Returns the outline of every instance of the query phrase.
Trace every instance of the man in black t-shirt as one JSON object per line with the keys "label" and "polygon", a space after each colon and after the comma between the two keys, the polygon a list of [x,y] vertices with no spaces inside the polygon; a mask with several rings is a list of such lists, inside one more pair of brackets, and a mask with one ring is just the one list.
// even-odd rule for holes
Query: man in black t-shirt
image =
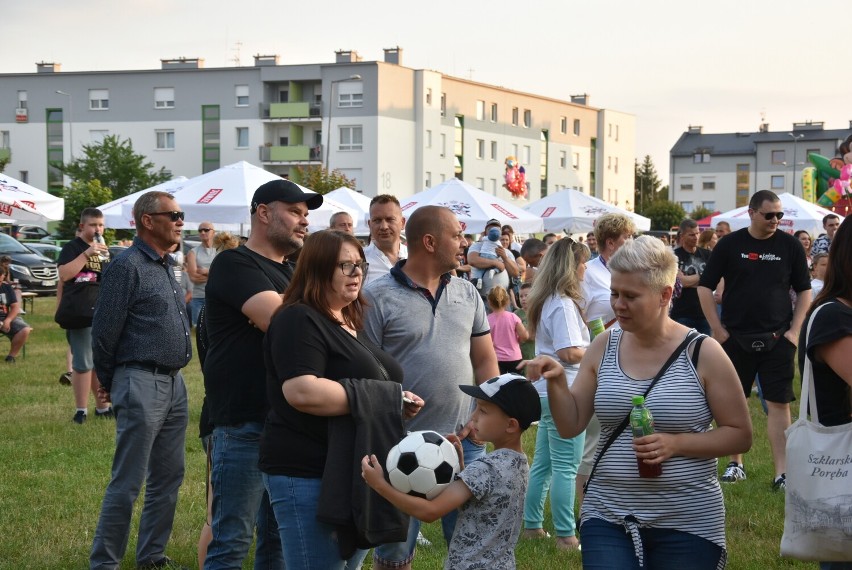
{"label": "man in black t-shirt", "polygon": [[681,246],[676,248],[674,252],[678,259],[678,280],[681,286],[680,296],[673,300],[670,316],[673,320],[704,334],[710,334],[710,327],[702,311],[698,297],[697,288],[700,278],[710,257],[710,251],[697,246],[700,230],[696,221],[692,219],[686,219],[680,224]]}
{"label": "man in black t-shirt", "polygon": [[282,304],[282,296],[293,274],[293,265],[286,258],[302,247],[308,224],[308,211],[319,207],[323,200],[321,195],[304,193],[295,183],[282,179],[266,183],[256,190],[251,205],[251,236],[245,244],[217,255],[210,267],[206,287],[205,316],[209,345],[204,364],[205,396],[213,429],[211,458],[212,512],[212,537],[204,563],[205,570],[243,567],[257,525],[256,567],[284,569],[284,565],[278,530],[258,466],[260,436],[268,409],[266,394],[266,374],[262,342],[273,313]]}
{"label": "man in black t-shirt", "polygon": [[23,347],[27,340],[32,328],[18,316],[21,308],[14,289],[10,283],[0,281],[0,332],[9,338],[11,343],[9,352],[4,361],[9,364],[14,364],[18,353]]}
{"label": "man in black t-shirt", "polygon": [[[791,423],[789,402],[794,399],[792,385],[794,356],[802,323],[811,301],[810,283],[805,253],[798,240],[786,233],[777,230],[784,213],[780,199],[772,191],[762,190],[753,195],[749,204],[750,225],[727,236],[718,242],[700,279],[698,293],[702,309],[716,340],[720,342],[736,368],[746,396],[750,395],[754,379],[758,376],[768,410],[767,432],[775,466],[774,490],[785,490],[786,452],[785,430]],[[732,456],[722,478],[726,483],[746,478],[741,455]],[[718,317],[712,292],[723,277],[725,282],[722,304],[722,320]],[[797,297],[794,313],[789,294],[791,286]]]}

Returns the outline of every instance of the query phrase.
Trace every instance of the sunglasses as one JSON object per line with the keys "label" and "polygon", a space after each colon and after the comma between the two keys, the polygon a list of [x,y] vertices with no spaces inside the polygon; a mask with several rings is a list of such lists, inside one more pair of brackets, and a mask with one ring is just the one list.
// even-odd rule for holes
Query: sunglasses
{"label": "sunglasses", "polygon": [[356,275],[356,268],[361,270],[361,271],[365,276],[369,267],[369,262],[363,261],[359,263],[347,262],[337,264],[341,269],[344,276],[352,277]]}
{"label": "sunglasses", "polygon": [[205,233],[213,231],[212,229],[206,228],[201,228],[197,231],[200,233]]}
{"label": "sunglasses", "polygon": [[780,221],[784,216],[784,212],[770,212],[766,213],[757,211],[755,212],[762,215],[765,220],[769,221],[775,218]]}
{"label": "sunglasses", "polygon": [[165,212],[160,212],[148,213],[148,215],[153,216],[169,216],[170,220],[174,222],[185,219],[185,212],[181,211],[167,211]]}

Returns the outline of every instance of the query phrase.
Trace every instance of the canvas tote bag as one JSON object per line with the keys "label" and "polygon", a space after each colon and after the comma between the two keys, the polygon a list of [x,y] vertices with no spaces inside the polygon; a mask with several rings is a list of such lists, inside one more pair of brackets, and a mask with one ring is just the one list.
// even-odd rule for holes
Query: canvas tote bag
{"label": "canvas tote bag", "polygon": [[[781,555],[803,560],[828,561],[852,561],[852,423],[828,427],[820,425],[813,387],[813,365],[806,352],[802,384],[799,419],[786,430],[787,469],[784,530],[781,545]],[[825,305],[821,305],[812,315],[808,322],[805,340],[809,337],[811,324],[816,314]],[[809,402],[812,421],[808,421]]]}

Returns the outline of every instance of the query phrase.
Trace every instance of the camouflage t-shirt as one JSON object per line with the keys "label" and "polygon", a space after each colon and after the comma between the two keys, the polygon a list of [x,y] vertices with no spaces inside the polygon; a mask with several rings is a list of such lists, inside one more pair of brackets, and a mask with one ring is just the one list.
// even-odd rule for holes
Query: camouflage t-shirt
{"label": "camouflage t-shirt", "polygon": [[524,504],[529,474],[529,465],[525,455],[508,449],[499,449],[471,463],[458,476],[468,487],[473,497],[459,509],[459,514],[445,565],[445,570],[511,570],[515,568],[514,550],[521,530]]}

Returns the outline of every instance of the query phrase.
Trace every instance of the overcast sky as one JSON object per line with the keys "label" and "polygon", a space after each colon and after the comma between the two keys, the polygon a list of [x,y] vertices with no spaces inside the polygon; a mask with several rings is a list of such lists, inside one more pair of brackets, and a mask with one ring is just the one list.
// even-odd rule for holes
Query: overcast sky
{"label": "overcast sky", "polygon": [[60,62],[64,71],[159,69],[161,58],[202,57],[208,67],[252,65],[254,54],[280,54],[282,64],[333,63],[335,50],[357,50],[365,60],[382,60],[384,47],[403,47],[403,64],[564,100],[572,94],[589,93],[592,106],[633,113],[637,121],[636,156],[651,155],[663,180],[668,181],[668,152],[688,125],[702,125],[705,132],[756,131],[763,115],[772,130],[789,130],[795,121],[824,121],[826,128],[848,128],[852,115],[852,17],[852,4],[838,0],[711,0],[703,3],[656,0],[584,0],[533,0],[528,2],[444,0],[421,2],[378,0],[363,2],[340,1],[182,0],[4,0],[0,28],[0,73],[34,72],[36,61]]}

